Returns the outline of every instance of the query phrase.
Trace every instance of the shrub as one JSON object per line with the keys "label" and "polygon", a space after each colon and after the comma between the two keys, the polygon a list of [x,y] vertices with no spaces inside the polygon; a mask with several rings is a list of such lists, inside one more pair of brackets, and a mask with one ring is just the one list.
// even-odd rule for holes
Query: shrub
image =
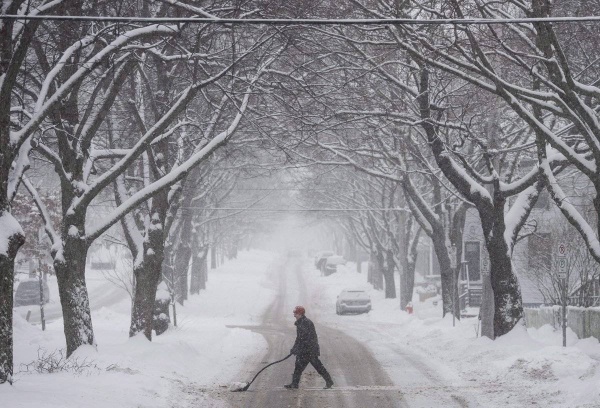
{"label": "shrub", "polygon": [[48,374],[60,372],[68,372],[80,375],[83,374],[90,374],[94,371],[99,371],[100,369],[94,362],[89,360],[86,358],[82,359],[75,357],[67,358],[65,349],[60,349],[49,352],[43,348],[39,348],[37,354],[37,359],[27,364],[21,364],[20,372],[29,373],[33,373]]}

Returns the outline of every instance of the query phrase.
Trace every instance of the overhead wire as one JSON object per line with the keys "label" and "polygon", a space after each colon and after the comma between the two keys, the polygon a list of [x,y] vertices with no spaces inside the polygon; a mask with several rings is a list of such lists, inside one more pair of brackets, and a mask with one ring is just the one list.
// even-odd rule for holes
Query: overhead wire
{"label": "overhead wire", "polygon": [[357,212],[366,211],[406,211],[406,208],[309,208],[301,209],[283,208],[279,209],[275,208],[270,209],[248,208],[235,208],[237,207],[230,208],[224,207],[216,208],[194,207],[179,207],[183,210],[192,210],[215,211],[238,211],[247,212],[245,211],[254,212],[332,212],[359,211]]}
{"label": "overhead wire", "polygon": [[382,24],[401,25],[478,25],[501,24],[544,23],[567,23],[600,22],[600,16],[589,16],[539,17],[505,18],[460,18],[426,19],[395,18],[385,19],[323,19],[313,18],[295,19],[269,18],[241,19],[237,18],[175,17],[100,16],[41,15],[6,15],[0,15],[1,20],[44,20],[67,21],[113,22],[146,23],[160,23],[213,24],[242,25],[276,25],[280,26],[289,25],[378,25]]}

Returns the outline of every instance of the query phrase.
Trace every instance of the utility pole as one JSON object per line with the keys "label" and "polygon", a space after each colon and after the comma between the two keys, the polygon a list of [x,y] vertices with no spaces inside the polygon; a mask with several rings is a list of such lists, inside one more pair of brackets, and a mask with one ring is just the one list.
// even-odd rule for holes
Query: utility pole
{"label": "utility pole", "polygon": [[37,272],[39,284],[40,302],[40,316],[42,328],[43,331],[45,331],[45,318],[44,309],[45,299],[44,295],[43,278],[43,272],[40,267],[39,269],[38,267],[38,274]]}
{"label": "utility pole", "polygon": [[455,327],[456,314],[458,298],[457,283],[457,249],[455,245],[456,244],[452,244],[449,254],[450,255],[451,271],[453,279],[452,280],[452,289],[453,297],[452,305],[453,327]]}
{"label": "utility pole", "polygon": [[559,243],[558,248],[557,265],[558,263],[558,276],[561,287],[562,313],[562,327],[563,347],[566,347],[567,314],[568,294],[568,279],[567,262],[566,258],[567,248],[564,243]]}

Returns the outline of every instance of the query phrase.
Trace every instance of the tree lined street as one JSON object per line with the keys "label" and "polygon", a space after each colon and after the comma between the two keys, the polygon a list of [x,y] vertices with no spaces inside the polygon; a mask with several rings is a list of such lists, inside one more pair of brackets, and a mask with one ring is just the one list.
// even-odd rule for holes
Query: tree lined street
{"label": "tree lined street", "polygon": [[[51,280],[55,292],[45,317],[51,324],[62,324],[65,361],[75,361],[80,353],[101,347],[92,319],[130,299],[128,336],[133,343],[141,336],[151,343],[185,326],[177,312],[207,293],[211,274],[245,252],[260,249],[287,256],[272,280],[279,293],[259,324],[245,329],[264,336],[269,352],[246,363],[244,370],[282,357],[289,334],[289,312],[296,304],[316,305],[314,316],[337,387],[331,393],[316,391],[318,378],[307,375],[305,387],[295,394],[271,390],[289,360],[260,377],[252,392],[218,398],[251,406],[370,406],[374,398],[383,406],[468,406],[482,403],[482,386],[457,391],[423,357],[384,339],[389,327],[360,320],[356,325],[374,338],[330,317],[306,277],[306,260],[312,256],[324,288],[352,264],[367,286],[393,303],[398,317],[412,314],[417,299],[454,326],[477,315],[476,338],[484,337],[500,348],[526,326],[530,338],[546,326],[562,326],[565,350],[569,329],[578,340],[600,339],[595,307],[600,306],[600,92],[599,2],[595,1],[382,0],[223,1],[215,2],[146,0],[137,2],[70,0],[4,0],[0,10],[0,385],[15,383],[14,332],[27,308],[18,305],[30,298],[43,303],[44,286]],[[390,376],[374,342],[411,375]],[[550,308],[561,305],[563,314],[555,316]],[[426,396],[410,391],[420,387],[429,391]]]}

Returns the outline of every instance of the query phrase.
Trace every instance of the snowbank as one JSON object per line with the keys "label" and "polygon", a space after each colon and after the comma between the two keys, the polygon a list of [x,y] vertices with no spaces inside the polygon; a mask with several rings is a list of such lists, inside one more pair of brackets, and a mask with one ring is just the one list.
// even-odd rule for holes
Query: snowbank
{"label": "snowbank", "polygon": [[86,347],[78,349],[70,360],[84,367],[78,375],[68,371],[39,375],[30,364],[41,355],[58,357],[58,350],[65,347],[62,320],[48,323],[46,331],[25,321],[19,314],[15,314],[14,323],[15,357],[15,385],[0,385],[0,399],[5,407],[88,407],[156,407],[179,406],[224,407],[223,403],[213,399],[203,390],[228,385],[248,357],[266,350],[264,339],[251,331],[227,326],[255,324],[275,296],[267,275],[272,272],[271,264],[275,261],[274,255],[266,252],[241,252],[238,258],[209,273],[208,288],[197,296],[192,296],[183,307],[177,306],[178,326],[149,342],[142,334],[128,340],[130,301],[127,297],[117,304],[92,310],[92,315],[98,348]]}

